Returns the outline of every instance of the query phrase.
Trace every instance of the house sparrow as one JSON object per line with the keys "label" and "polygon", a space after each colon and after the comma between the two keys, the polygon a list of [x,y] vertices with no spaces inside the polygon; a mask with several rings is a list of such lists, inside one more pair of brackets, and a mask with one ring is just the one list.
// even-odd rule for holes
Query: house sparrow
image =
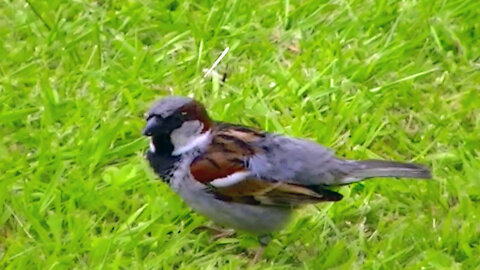
{"label": "house sparrow", "polygon": [[217,122],[210,119],[203,105],[192,98],[170,96],[157,101],[146,114],[147,125],[142,133],[150,138],[150,148],[147,152],[146,156],[152,168],[190,207],[219,224],[261,235],[281,229],[288,220],[293,210],[301,205],[329,201],[338,201],[342,199],[342,195],[328,188],[344,185],[374,177],[432,178],[429,169],[418,164],[376,160],[368,160],[360,161],[337,158],[330,150],[314,142],[265,132],[251,128],[228,123]]}

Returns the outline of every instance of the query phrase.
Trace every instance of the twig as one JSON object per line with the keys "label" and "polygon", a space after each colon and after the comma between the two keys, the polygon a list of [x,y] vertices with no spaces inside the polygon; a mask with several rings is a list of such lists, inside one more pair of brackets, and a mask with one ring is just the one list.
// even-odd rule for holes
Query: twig
{"label": "twig", "polygon": [[219,57],[208,70],[205,74],[203,78],[206,78],[219,63],[227,53],[229,51],[229,47],[226,47],[226,48]]}

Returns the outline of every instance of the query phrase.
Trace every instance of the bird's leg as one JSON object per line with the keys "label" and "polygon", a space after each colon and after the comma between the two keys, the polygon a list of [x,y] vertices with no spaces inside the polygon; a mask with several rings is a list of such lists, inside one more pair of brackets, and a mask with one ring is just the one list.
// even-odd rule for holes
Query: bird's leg
{"label": "bird's leg", "polygon": [[272,238],[271,235],[259,235],[257,238],[260,245],[257,249],[255,253],[255,255],[251,263],[254,264],[255,264],[262,258],[265,248],[270,242]]}
{"label": "bird's leg", "polygon": [[227,229],[219,227],[212,225],[202,225],[198,227],[193,231],[206,231],[210,232],[212,236],[211,237],[212,240],[219,240],[217,239],[233,236],[235,233],[236,232],[232,229]]}
{"label": "bird's leg", "polygon": [[217,240],[221,238],[225,238],[230,237],[235,235],[235,230],[231,229],[225,229],[219,228],[221,229],[217,231],[217,233],[212,236],[212,240]]}

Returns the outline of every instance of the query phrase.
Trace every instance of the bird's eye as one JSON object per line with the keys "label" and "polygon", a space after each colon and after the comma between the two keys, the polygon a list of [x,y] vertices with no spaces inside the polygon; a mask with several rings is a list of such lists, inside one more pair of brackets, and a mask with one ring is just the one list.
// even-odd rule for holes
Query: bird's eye
{"label": "bird's eye", "polygon": [[186,116],[187,114],[188,113],[184,111],[182,112],[181,113],[182,116]]}

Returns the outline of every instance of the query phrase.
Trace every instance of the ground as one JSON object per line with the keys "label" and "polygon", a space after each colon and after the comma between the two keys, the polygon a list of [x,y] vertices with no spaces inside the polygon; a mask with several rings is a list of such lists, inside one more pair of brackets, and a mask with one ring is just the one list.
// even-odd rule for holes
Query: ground
{"label": "ground", "polygon": [[[288,227],[275,235],[262,261],[248,267],[255,269],[289,269],[293,267],[309,269],[474,269],[480,265],[480,34],[480,0],[430,1],[426,0],[250,1],[107,1],[7,1],[0,4],[0,269],[171,269],[235,269],[248,266],[257,243],[255,237],[244,233],[212,241],[208,234],[194,229],[209,222],[190,210],[166,185],[157,179],[143,158],[149,142],[141,136],[144,112],[155,99],[170,94],[193,96],[204,102],[215,119],[260,127],[270,131],[312,139],[333,149],[341,156],[353,159],[376,158],[418,162],[431,167],[435,178],[431,181],[377,179],[341,188],[343,201],[310,206],[300,210]],[[214,70],[204,78],[204,74],[227,47],[229,51]]]}

